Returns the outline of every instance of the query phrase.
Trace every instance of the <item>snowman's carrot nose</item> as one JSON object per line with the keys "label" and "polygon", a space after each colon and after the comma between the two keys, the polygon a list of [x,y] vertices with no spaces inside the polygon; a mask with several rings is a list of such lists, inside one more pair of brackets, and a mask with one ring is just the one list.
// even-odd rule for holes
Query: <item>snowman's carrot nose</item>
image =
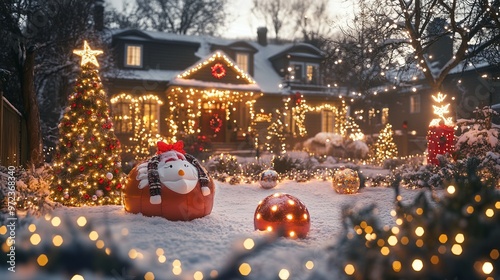
{"label": "snowman's carrot nose", "polygon": [[183,169],[180,169],[178,172],[179,176],[184,176],[185,173]]}

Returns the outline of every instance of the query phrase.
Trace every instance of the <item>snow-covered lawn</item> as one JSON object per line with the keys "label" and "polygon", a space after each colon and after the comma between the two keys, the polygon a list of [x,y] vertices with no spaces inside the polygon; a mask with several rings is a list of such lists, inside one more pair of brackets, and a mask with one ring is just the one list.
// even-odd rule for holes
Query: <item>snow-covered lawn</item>
{"label": "snow-covered lawn", "polygon": [[[267,196],[277,192],[288,193],[300,199],[308,208],[311,219],[311,228],[308,238],[298,240],[279,238],[262,250],[243,260],[251,266],[250,279],[279,279],[278,275],[281,269],[288,269],[291,280],[300,275],[303,276],[326,267],[326,247],[334,244],[336,239],[342,231],[341,212],[343,206],[365,206],[372,203],[377,203],[380,220],[385,224],[394,224],[390,213],[394,205],[394,192],[391,188],[378,187],[364,188],[356,195],[343,195],[335,193],[329,181],[312,180],[304,183],[292,181],[281,181],[275,189],[264,190],[257,183],[232,185],[218,181],[213,212],[206,217],[187,222],[174,222],[158,217],[145,217],[141,215],[126,213],[122,206],[111,206],[72,208],[57,208],[51,216],[68,217],[76,223],[78,217],[83,216],[95,227],[99,236],[104,236],[107,229],[112,231],[113,238],[119,245],[120,254],[131,256],[140,268],[154,273],[156,279],[193,279],[196,271],[202,272],[206,280],[214,269],[219,272],[237,255],[246,251],[243,246],[243,241],[248,238],[254,239],[256,243],[265,239],[267,234],[254,230],[253,217],[258,202]],[[55,228],[41,219],[36,229],[42,239],[51,237]],[[411,199],[420,191],[416,190],[402,190],[403,200]],[[180,275],[173,275],[173,264],[175,260],[180,261],[182,271]],[[388,170],[374,170],[364,169],[365,174],[387,174]],[[312,261],[315,266],[311,269],[307,269],[304,264],[308,261]]]}

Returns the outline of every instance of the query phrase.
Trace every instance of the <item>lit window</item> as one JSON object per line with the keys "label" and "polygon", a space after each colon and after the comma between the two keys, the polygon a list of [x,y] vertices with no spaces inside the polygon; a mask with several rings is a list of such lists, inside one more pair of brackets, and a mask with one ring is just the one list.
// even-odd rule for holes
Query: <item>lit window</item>
{"label": "lit window", "polygon": [[322,132],[334,132],[334,123],[335,117],[333,111],[329,110],[324,110],[321,112],[321,116],[322,122],[321,120],[322,128]]}
{"label": "lit window", "polygon": [[138,45],[126,45],[126,61],[125,65],[128,66],[137,67],[141,67],[142,65],[142,46]]}
{"label": "lit window", "polygon": [[317,81],[317,66],[315,65],[307,65],[306,68],[306,78],[308,83],[316,83]]}
{"label": "lit window", "polygon": [[152,134],[158,134],[159,132],[158,122],[159,118],[159,105],[157,100],[151,99],[147,99],[142,102],[141,107],[141,111],[143,123],[143,128],[147,131]]}
{"label": "lit window", "polygon": [[421,104],[420,99],[420,95],[414,95],[410,96],[410,113],[420,113],[420,108]]}
{"label": "lit window", "polygon": [[236,63],[240,69],[246,73],[248,72],[249,67],[249,55],[246,53],[236,53]]}
{"label": "lit window", "polygon": [[384,125],[388,123],[389,113],[389,108],[383,108],[382,111],[381,121]]}
{"label": "lit window", "polygon": [[115,132],[120,133],[131,133],[133,128],[131,104],[130,99],[121,98],[116,102],[112,104],[113,115],[113,119],[115,130]]}

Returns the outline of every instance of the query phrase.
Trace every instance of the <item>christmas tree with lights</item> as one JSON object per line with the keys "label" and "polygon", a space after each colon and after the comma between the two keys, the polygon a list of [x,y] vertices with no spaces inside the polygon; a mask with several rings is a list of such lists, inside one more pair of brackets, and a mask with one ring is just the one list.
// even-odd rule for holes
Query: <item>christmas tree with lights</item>
{"label": "christmas tree with lights", "polygon": [[103,53],[99,50],[91,50],[87,42],[85,40],[83,50],[77,50],[73,52],[81,57],[81,72],[76,81],[74,92],[68,97],[68,105],[59,124],[59,131],[60,137],[53,166],[55,179],[51,189],[51,196],[53,200],[68,206],[101,205],[108,204],[119,204],[121,195],[121,171],[120,144],[114,133],[112,120],[110,116],[106,93],[103,89],[98,70],[99,65],[95,56]]}
{"label": "christmas tree with lights", "polygon": [[397,148],[393,138],[394,133],[391,126],[388,122],[385,127],[380,131],[377,141],[374,145],[373,154],[373,160],[378,163],[382,163],[384,160],[388,159],[395,158],[398,154]]}

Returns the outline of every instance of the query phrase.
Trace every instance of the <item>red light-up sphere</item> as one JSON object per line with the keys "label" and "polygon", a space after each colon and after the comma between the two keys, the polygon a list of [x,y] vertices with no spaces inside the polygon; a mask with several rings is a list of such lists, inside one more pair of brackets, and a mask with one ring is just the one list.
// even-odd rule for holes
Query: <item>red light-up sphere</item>
{"label": "red light-up sphere", "polygon": [[297,198],[291,195],[282,193],[276,193],[263,199],[257,207],[254,216],[254,226],[256,230],[275,232],[285,237],[297,238],[305,238],[310,230],[310,218],[309,213],[305,205]]}
{"label": "red light-up sphere", "polygon": [[334,189],[337,193],[344,194],[352,194],[357,193],[360,187],[360,179],[357,172],[355,170],[348,168],[343,168],[335,171],[333,176],[332,185]]}
{"label": "red light-up sphere", "polygon": [[278,183],[279,177],[278,173],[275,170],[269,169],[262,172],[259,178],[259,183],[262,188],[266,189],[270,189],[276,187]]}

